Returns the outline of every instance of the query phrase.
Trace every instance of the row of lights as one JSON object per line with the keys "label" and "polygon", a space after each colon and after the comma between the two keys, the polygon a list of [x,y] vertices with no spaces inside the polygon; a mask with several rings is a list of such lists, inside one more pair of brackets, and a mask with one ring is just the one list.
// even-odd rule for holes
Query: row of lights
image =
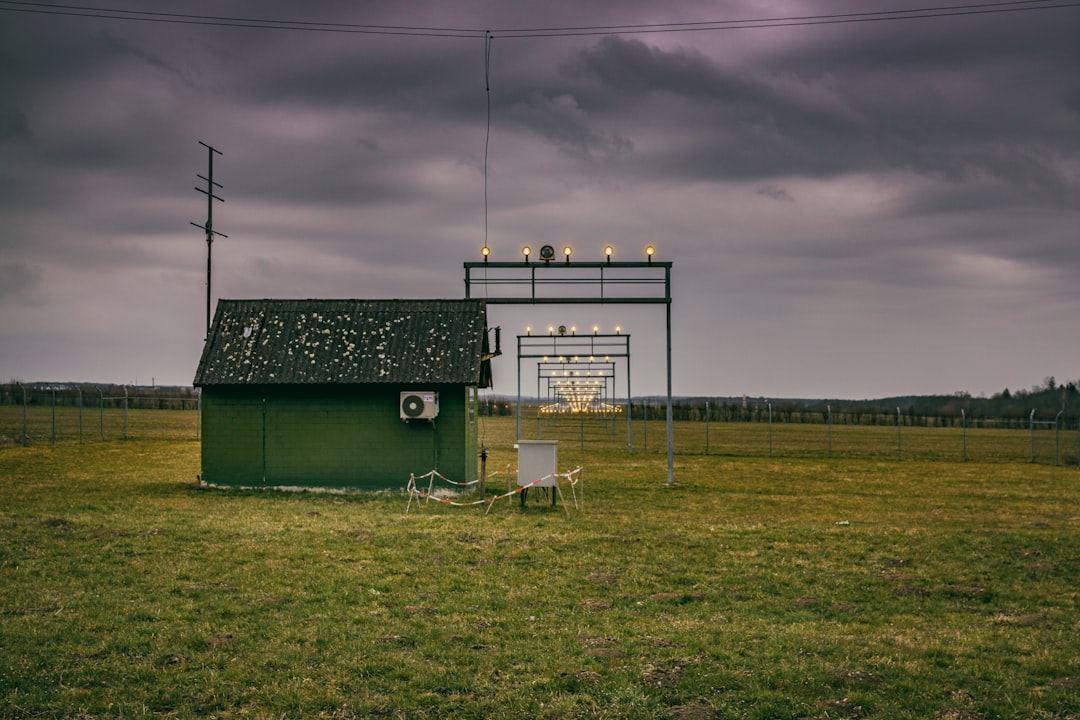
{"label": "row of lights", "polygon": [[[550,245],[544,245],[540,248],[539,255],[539,259],[546,263],[550,263],[555,257],[556,253],[554,247]],[[526,264],[530,263],[530,258],[532,254],[532,248],[526,245],[522,247],[521,253]],[[564,246],[563,251],[566,264],[569,264],[574,250],[569,246]],[[614,252],[613,246],[609,245],[604,248],[604,254],[607,262],[610,263]],[[645,255],[650,263],[655,252],[655,248],[652,244],[645,247]],[[486,263],[491,255],[491,250],[488,246],[484,246],[481,250],[481,254]]]}
{"label": "row of lights", "polygon": [[[559,335],[564,336],[567,334],[568,330],[565,325],[560,325],[557,329]],[[548,331],[549,336],[555,335],[556,331],[556,326],[549,326]],[[570,326],[569,331],[570,335],[576,336],[576,326]],[[621,325],[615,325],[615,335],[621,335]],[[593,334],[598,335],[600,329],[598,325],[594,325],[593,330]],[[532,329],[531,326],[527,326],[526,329],[527,336],[531,336]]]}

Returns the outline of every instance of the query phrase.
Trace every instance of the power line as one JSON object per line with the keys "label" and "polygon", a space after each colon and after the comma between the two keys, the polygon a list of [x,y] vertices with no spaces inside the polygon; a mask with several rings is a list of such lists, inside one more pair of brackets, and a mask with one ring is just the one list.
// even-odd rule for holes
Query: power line
{"label": "power line", "polygon": [[850,13],[672,23],[522,28],[507,28],[491,31],[475,28],[381,25],[186,14],[131,10],[94,6],[80,6],[39,2],[31,0],[0,0],[0,11],[160,23],[293,31],[405,36],[485,39],[492,34],[507,38],[527,38],[572,36],[653,34],[840,24],[942,18],[1080,7],[1080,2],[1064,0],[1018,0],[941,6],[911,10],[890,10]]}

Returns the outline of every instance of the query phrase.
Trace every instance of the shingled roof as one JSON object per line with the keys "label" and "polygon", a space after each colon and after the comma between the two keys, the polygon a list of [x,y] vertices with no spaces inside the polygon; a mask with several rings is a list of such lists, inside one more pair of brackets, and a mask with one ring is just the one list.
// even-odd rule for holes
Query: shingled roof
{"label": "shingled roof", "polygon": [[431,383],[485,385],[483,354],[486,350],[486,308],[483,300],[220,300],[194,381],[194,386],[280,384]]}

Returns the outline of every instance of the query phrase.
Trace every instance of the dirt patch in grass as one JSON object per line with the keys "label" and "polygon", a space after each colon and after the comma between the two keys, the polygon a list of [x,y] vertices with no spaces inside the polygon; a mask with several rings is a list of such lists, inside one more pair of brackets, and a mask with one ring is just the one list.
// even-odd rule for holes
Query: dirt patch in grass
{"label": "dirt patch in grass", "polygon": [[205,644],[209,647],[215,649],[219,649],[227,646],[234,642],[234,636],[230,633],[211,636],[205,639]]}
{"label": "dirt patch in grass", "polygon": [[1056,689],[1080,690],[1080,676],[1072,676],[1068,677],[1063,677],[1052,680],[1041,688]]}
{"label": "dirt patch in grass", "polygon": [[608,647],[614,647],[617,643],[617,639],[606,637],[597,637],[587,636],[580,638],[582,645],[587,648]]}
{"label": "dirt patch in grass", "polygon": [[909,558],[886,558],[881,563],[887,568],[911,567],[913,564],[913,560]]}
{"label": "dirt patch in grass", "polygon": [[875,686],[880,685],[882,681],[881,677],[873,673],[866,671],[854,669],[840,669],[833,672],[832,675],[839,680],[848,685],[863,686]]}
{"label": "dirt patch in grass", "polygon": [[407,605],[405,608],[406,612],[413,615],[432,615],[436,614],[437,610],[431,606],[423,605]]}
{"label": "dirt patch in grass", "polygon": [[657,666],[649,664],[645,666],[642,672],[642,677],[645,684],[652,687],[665,688],[671,687],[677,684],[682,676],[683,669],[680,664],[676,664],[669,666]]}
{"label": "dirt patch in grass", "polygon": [[394,645],[405,647],[413,646],[415,643],[412,639],[404,636],[392,634],[385,634],[375,639],[375,644]]}
{"label": "dirt patch in grass", "polygon": [[601,683],[603,679],[601,674],[594,671],[584,670],[580,670],[572,673],[564,673],[561,677],[572,677],[577,683],[582,684],[596,685]]}
{"label": "dirt patch in grass", "polygon": [[592,647],[585,650],[584,655],[591,657],[614,659],[624,657],[624,653],[616,648],[612,647]]}
{"label": "dirt patch in grass", "polygon": [[692,704],[668,707],[663,716],[672,720],[712,720],[720,716],[713,709],[704,705]]}
{"label": "dirt patch in grass", "polygon": [[656,602],[660,602],[664,603],[669,602],[677,604],[684,604],[694,601],[698,601],[704,598],[704,593],[698,593],[660,592],[649,596],[649,600]]}
{"label": "dirt patch in grass", "polygon": [[671,648],[684,647],[685,644],[667,638],[652,636],[646,636],[644,639],[650,646],[661,648]]}
{"label": "dirt patch in grass", "polygon": [[612,607],[612,603],[606,600],[594,598],[587,598],[579,603],[579,607],[588,611],[599,611],[610,610]]}
{"label": "dirt patch in grass", "polygon": [[593,573],[588,575],[587,579],[590,584],[603,585],[612,585],[618,582],[620,576],[610,573]]}
{"label": "dirt patch in grass", "polygon": [[353,541],[364,543],[369,542],[373,539],[374,535],[370,530],[362,528],[357,528],[346,531],[346,536]]}

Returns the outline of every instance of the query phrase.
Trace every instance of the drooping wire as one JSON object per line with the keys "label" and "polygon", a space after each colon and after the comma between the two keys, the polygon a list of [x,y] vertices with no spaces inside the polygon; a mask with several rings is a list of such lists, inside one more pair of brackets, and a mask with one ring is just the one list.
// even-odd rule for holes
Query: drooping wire
{"label": "drooping wire", "polygon": [[[483,166],[484,184],[484,247],[489,247],[488,242],[488,161],[492,118],[490,76],[492,42],[495,36],[489,31],[485,31],[485,45],[484,62],[486,105],[486,125]],[[485,281],[485,294],[487,285]]]}
{"label": "drooping wire", "polygon": [[[603,35],[629,35],[806,26],[955,17],[1080,7],[1080,2],[1068,0],[1001,0],[997,1],[899,10],[884,10],[822,15],[786,16],[774,18],[599,26],[571,26],[540,28],[507,28],[498,31],[503,38],[528,38]],[[479,36],[478,29],[443,27],[378,25],[237,17],[144,11],[95,6],[79,6],[30,0],[0,0],[0,12],[13,12],[172,24],[229,27],[252,29],[471,39]]]}
{"label": "drooping wire", "polygon": [[[486,123],[483,165],[483,184],[484,248],[488,250],[488,218],[489,212],[488,189],[488,163],[491,129],[491,99],[490,74],[492,45],[494,36],[489,29],[485,32],[484,47],[484,67],[486,110]],[[478,396],[477,414],[479,415],[482,457],[486,460],[487,453],[486,444],[486,425],[485,416],[481,410]],[[485,263],[484,272],[484,288],[485,302],[488,298],[488,285],[487,268]]]}

